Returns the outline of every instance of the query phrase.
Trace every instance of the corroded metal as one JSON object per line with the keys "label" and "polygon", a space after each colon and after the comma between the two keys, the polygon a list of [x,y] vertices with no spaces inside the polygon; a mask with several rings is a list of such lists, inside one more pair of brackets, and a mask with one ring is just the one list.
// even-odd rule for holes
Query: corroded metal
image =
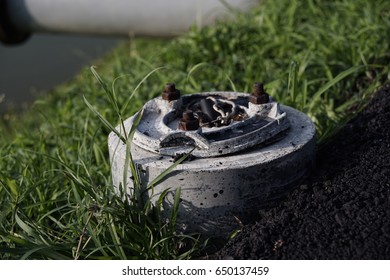
{"label": "corroded metal", "polygon": [[184,111],[178,127],[179,129],[188,131],[189,130],[197,130],[199,127],[199,122],[197,118],[195,118],[194,113],[190,110],[186,110],[188,111]]}
{"label": "corroded metal", "polygon": [[251,96],[249,97],[249,101],[254,104],[264,104],[269,102],[270,100],[269,96],[265,91],[263,83],[256,82],[255,84],[254,82],[253,92]]}
{"label": "corroded metal", "polygon": [[167,83],[165,87],[165,89],[162,93],[162,97],[164,100],[171,101],[176,100],[180,98],[180,90],[176,89],[174,83]]}
{"label": "corroded metal", "polygon": [[210,92],[187,95],[172,100],[170,94],[177,91],[173,84],[168,84],[162,98],[152,99],[144,105],[142,118],[136,130],[133,141],[134,144],[146,150],[164,155],[175,155],[192,151],[192,155],[199,157],[213,157],[235,153],[261,144],[273,142],[280,138],[290,125],[286,113],[281,110],[279,104],[270,98],[268,103],[262,104],[255,104],[249,101],[252,95],[238,92]]}

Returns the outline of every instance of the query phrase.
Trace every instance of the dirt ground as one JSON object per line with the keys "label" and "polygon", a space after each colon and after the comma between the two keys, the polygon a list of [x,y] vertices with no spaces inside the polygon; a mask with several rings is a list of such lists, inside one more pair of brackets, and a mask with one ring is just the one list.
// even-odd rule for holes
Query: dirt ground
{"label": "dirt ground", "polygon": [[255,224],[246,225],[238,236],[230,241],[216,256],[221,259],[390,259],[390,83],[379,90],[367,107],[355,118],[351,121],[325,146],[318,152],[317,165],[311,177],[293,191],[283,203],[275,208],[261,212]]}

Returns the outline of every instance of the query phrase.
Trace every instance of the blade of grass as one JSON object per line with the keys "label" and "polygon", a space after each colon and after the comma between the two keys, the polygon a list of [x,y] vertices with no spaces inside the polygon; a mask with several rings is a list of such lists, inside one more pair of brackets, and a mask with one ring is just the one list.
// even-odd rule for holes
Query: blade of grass
{"label": "blade of grass", "polygon": [[134,118],[134,120],[130,129],[129,135],[126,138],[126,153],[124,169],[123,176],[123,186],[127,186],[128,167],[130,167],[131,172],[134,182],[135,187],[140,185],[139,176],[139,174],[134,162],[131,151],[131,143],[132,139],[140,121],[141,121],[143,113],[143,110],[142,110],[138,112]]}
{"label": "blade of grass", "polygon": [[292,61],[290,64],[289,74],[288,83],[288,92],[292,103],[295,103],[297,94],[298,76],[299,63],[295,61]]}
{"label": "blade of grass", "polygon": [[161,69],[165,69],[168,67],[163,66],[161,67],[159,67],[151,71],[146,75],[143,78],[137,85],[134,89],[129,97],[122,108],[121,113],[126,112],[127,108],[130,103],[131,100],[141,85],[154,73],[161,70]]}
{"label": "blade of grass", "polygon": [[202,62],[195,65],[190,69],[187,75],[186,79],[187,83],[192,77],[193,73],[200,69],[200,68],[208,66],[209,67],[215,68],[219,71],[223,71],[222,72],[227,80],[228,80],[230,85],[232,89],[232,91],[237,91],[236,87],[234,83],[231,79],[228,74],[219,67],[215,65],[206,62]]}
{"label": "blade of grass", "polygon": [[98,81],[103,88],[105,92],[106,92],[109,98],[112,105],[113,105],[116,112],[119,113],[119,110],[117,102],[116,97],[113,91],[112,92],[109,88],[97,72],[96,73],[95,66],[91,66],[90,69],[94,76]]}
{"label": "blade of grass", "polygon": [[170,224],[170,233],[172,236],[174,235],[177,218],[179,213],[179,209],[181,198],[181,189],[179,186],[175,191],[174,197],[174,201],[171,210],[170,221],[169,226]]}
{"label": "blade of grass", "polygon": [[311,101],[309,103],[308,112],[309,112],[313,111],[314,107],[320,102],[321,95],[325,92],[330,88],[339,82],[343,79],[352,74],[357,72],[362,69],[367,67],[364,65],[358,65],[350,68],[338,74],[336,77],[329,81],[324,85],[311,97]]}
{"label": "blade of grass", "polygon": [[188,153],[186,154],[181,157],[169,167],[160,174],[148,184],[148,189],[150,189],[152,188],[161,182],[174,168],[185,160],[186,160],[193,150],[193,149]]}
{"label": "blade of grass", "polygon": [[[112,86],[113,90],[110,90],[109,88],[103,80],[95,70],[93,66],[90,69],[95,77],[99,82],[103,88],[107,96],[108,96],[112,106],[114,107],[114,109],[118,116],[122,125],[122,127],[124,135],[126,135],[127,134],[124,126],[123,125],[123,121],[124,121],[120,110],[118,104],[116,97],[114,85],[115,85],[115,79]],[[109,123],[108,122],[104,122],[105,120],[99,113],[101,120],[106,124],[104,125],[109,125]],[[86,100],[84,96],[84,101]]]}
{"label": "blade of grass", "polygon": [[116,134],[120,139],[123,143],[126,143],[126,140],[124,136],[109,122],[92,106],[84,96],[84,101],[88,107],[92,112],[96,114],[101,121],[108,129]]}

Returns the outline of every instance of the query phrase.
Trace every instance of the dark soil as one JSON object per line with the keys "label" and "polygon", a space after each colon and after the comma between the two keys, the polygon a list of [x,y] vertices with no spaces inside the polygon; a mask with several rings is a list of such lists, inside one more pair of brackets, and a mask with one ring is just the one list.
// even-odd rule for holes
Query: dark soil
{"label": "dark soil", "polygon": [[221,259],[390,259],[390,84],[378,91],[366,108],[355,118],[351,121],[324,147],[318,152],[317,165],[312,175],[306,182],[295,189],[283,203],[275,208],[261,212],[255,224],[245,226],[239,235],[228,243],[216,256]]}

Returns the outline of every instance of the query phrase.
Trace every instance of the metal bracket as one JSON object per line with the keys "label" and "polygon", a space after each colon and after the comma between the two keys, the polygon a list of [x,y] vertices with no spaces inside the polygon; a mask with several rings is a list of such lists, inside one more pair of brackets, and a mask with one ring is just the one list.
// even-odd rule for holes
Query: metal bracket
{"label": "metal bracket", "polygon": [[[144,105],[143,115],[134,135],[133,143],[146,150],[164,155],[173,156],[193,150],[192,155],[199,157],[215,157],[235,153],[261,144],[268,143],[280,138],[281,133],[288,129],[290,125],[286,113],[281,111],[278,103],[273,101],[263,104],[254,104],[249,101],[250,94],[234,92],[208,92],[198,94],[184,95],[177,100],[171,101],[164,100],[160,97],[151,100]],[[183,130],[179,124],[184,121],[181,116],[189,110],[193,111],[200,124],[195,130]],[[203,114],[207,116],[208,121],[204,122],[198,116]],[[207,102],[213,108],[213,112],[206,108]],[[213,122],[219,125],[208,125]]]}

